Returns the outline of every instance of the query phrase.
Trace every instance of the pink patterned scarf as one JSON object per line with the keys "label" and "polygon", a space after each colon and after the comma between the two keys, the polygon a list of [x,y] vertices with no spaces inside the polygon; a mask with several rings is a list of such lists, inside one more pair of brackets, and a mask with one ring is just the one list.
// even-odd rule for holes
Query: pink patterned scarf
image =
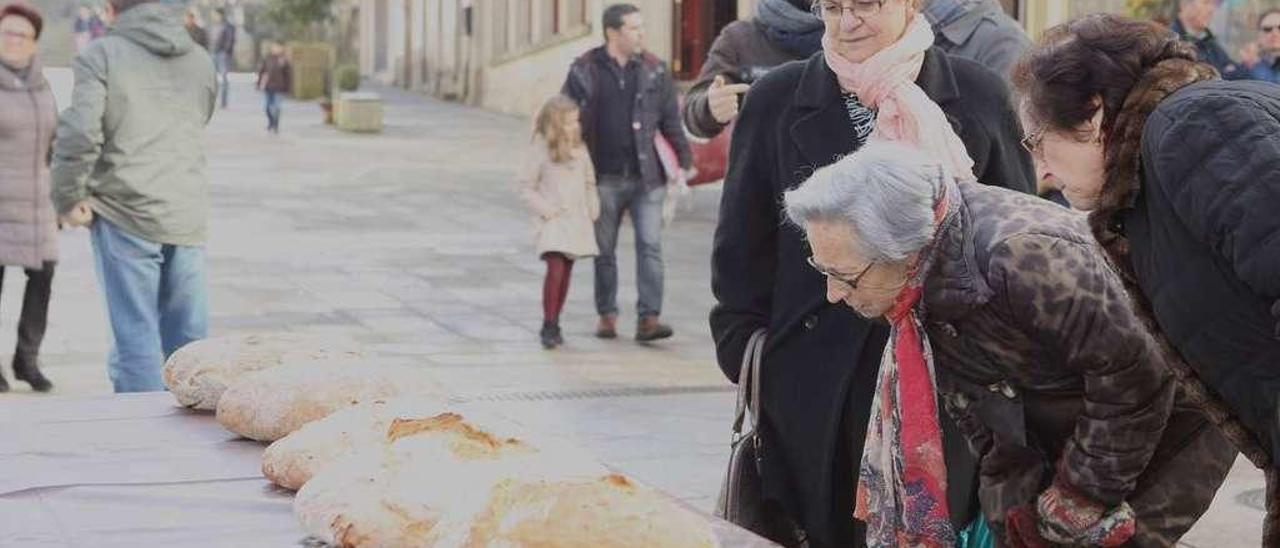
{"label": "pink patterned scarf", "polygon": [[926,52],[934,45],[935,36],[925,17],[917,15],[899,40],[861,63],[853,63],[834,51],[830,35],[823,37],[824,55],[827,65],[835,74],[843,91],[855,94],[861,102],[878,111],[876,128],[871,137],[895,141],[905,141],[939,157],[940,162],[956,177],[973,179],[973,162],[960,138],[954,131],[942,110],[915,82],[922,68]]}
{"label": "pink patterned scarf", "polygon": [[[919,317],[919,306],[925,277],[935,263],[932,243],[926,247],[887,317],[891,326],[890,337],[883,356],[860,468],[856,499],[855,517],[867,523],[867,543],[871,546],[951,547],[957,538],[951,524],[947,496],[947,478],[937,397],[934,361],[931,346]],[[935,207],[935,238],[958,218],[959,191],[954,179],[942,169]]]}

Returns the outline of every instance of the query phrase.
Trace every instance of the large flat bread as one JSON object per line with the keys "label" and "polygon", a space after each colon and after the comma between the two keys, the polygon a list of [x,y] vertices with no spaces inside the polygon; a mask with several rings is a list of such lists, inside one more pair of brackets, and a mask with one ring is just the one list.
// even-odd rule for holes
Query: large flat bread
{"label": "large flat bread", "polygon": [[469,534],[472,520],[486,509],[493,487],[504,479],[519,475],[547,480],[571,478],[584,479],[605,473],[600,465],[579,453],[538,451],[518,440],[508,440],[487,451],[457,451],[447,436],[409,436],[382,448],[359,452],[324,469],[299,490],[294,505],[295,512],[307,533],[341,547],[462,546]]}
{"label": "large flat bread", "polygon": [[522,451],[518,442],[499,450],[479,453],[460,451],[442,442],[445,436],[413,436],[396,441],[383,449],[360,452],[327,467],[302,487],[295,501],[295,511],[305,530],[321,540],[342,548],[419,547],[595,547],[606,546],[649,548],[716,546],[709,522],[652,491],[608,471],[581,452],[568,448]]}
{"label": "large flat bread", "polygon": [[446,436],[457,452],[499,450],[502,440],[513,438],[516,428],[486,416],[487,431],[482,432],[466,420],[476,412],[450,405],[441,398],[426,396],[409,396],[365,403],[338,411],[324,418],[307,424],[297,431],[271,444],[263,455],[263,473],[272,482],[289,489],[298,490],[317,473],[331,464],[362,450],[382,448],[399,439],[414,435]]}
{"label": "large flat bread", "polygon": [[249,373],[286,364],[296,364],[358,359],[362,354],[360,346],[352,340],[340,337],[311,335],[298,333],[274,333],[210,338],[190,343],[172,354],[164,366],[163,377],[166,386],[182,406],[202,410],[215,410],[219,399],[228,386]]}
{"label": "large flat bread", "polygon": [[357,361],[307,365],[287,365],[255,372],[243,377],[229,388],[218,402],[216,418],[223,427],[234,433],[251,439],[270,442],[283,438],[310,422],[324,418],[334,412],[357,404],[409,394],[440,395],[440,389],[421,368],[404,366],[389,366]]}

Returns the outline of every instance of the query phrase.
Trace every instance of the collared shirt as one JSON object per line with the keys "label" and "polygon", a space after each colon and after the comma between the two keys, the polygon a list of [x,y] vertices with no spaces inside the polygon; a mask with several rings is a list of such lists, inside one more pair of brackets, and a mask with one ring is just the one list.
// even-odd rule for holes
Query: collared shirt
{"label": "collared shirt", "polygon": [[599,69],[596,85],[597,89],[596,124],[596,145],[593,151],[593,161],[598,174],[633,177],[640,177],[640,166],[637,154],[635,108],[638,100],[641,64],[637,58],[630,59],[625,67],[620,66],[602,47],[595,60]]}

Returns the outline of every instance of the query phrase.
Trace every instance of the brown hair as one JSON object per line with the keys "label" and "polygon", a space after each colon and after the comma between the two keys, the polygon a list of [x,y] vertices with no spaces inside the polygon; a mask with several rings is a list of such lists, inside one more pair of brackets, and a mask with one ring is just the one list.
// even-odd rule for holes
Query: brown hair
{"label": "brown hair", "polygon": [[[1012,79],[1015,90],[1023,98],[1027,113],[1034,120],[1058,131],[1071,131],[1093,117],[1100,106],[1104,112],[1102,130],[1108,136],[1131,91],[1148,70],[1165,60],[1180,59],[1193,62],[1197,60],[1194,46],[1181,41],[1177,36],[1154,22],[1137,20],[1111,14],[1094,14],[1048,29],[1035,48],[1020,60],[1013,69]],[[1100,96],[1101,104],[1094,103]]]}
{"label": "brown hair", "polygon": [[582,134],[570,134],[564,131],[564,119],[570,113],[579,111],[579,105],[568,97],[563,95],[555,95],[548,99],[540,109],[535,117],[534,130],[535,137],[540,137],[545,140],[552,161],[556,163],[562,163],[570,160],[575,150],[582,146]]}
{"label": "brown hair", "polygon": [[33,27],[35,32],[35,39],[39,39],[43,29],[43,19],[39,11],[35,8],[24,2],[19,1],[7,4],[0,8],[0,20],[12,16],[21,17],[28,20]]}

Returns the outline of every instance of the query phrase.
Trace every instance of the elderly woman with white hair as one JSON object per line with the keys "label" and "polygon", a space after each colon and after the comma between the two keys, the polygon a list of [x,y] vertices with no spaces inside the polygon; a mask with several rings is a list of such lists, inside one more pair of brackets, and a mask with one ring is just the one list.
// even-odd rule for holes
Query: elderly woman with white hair
{"label": "elderly woman with white hair", "polygon": [[1046,546],[1053,543],[1077,546],[1172,546],[1209,506],[1236,454],[1199,410],[1180,405],[1181,395],[1157,345],[1135,316],[1124,288],[1078,214],[1026,195],[955,178],[917,149],[878,141],[815,174],[801,186],[785,195],[786,214],[805,231],[814,253],[809,263],[827,278],[827,300],[845,304],[864,317],[886,319],[892,330],[883,360],[859,475],[856,512],[867,522],[870,545],[946,546],[953,541],[944,497],[946,478],[939,415],[946,409],[960,426],[980,462],[979,497],[983,512],[1004,546]]}

